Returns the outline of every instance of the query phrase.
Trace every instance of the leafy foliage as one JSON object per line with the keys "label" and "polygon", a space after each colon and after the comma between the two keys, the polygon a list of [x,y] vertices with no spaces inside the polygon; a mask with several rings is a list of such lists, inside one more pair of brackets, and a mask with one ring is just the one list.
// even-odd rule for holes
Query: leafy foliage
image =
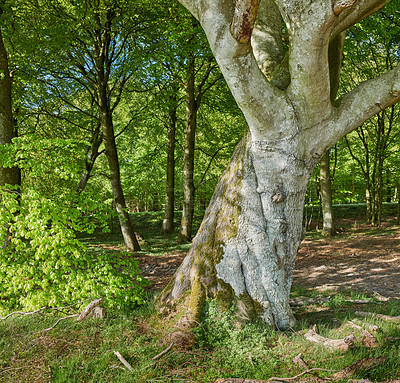
{"label": "leafy foliage", "polygon": [[58,184],[57,193],[51,188],[43,187],[39,189],[26,183],[22,191],[9,187],[1,192],[0,237],[4,239],[4,246],[0,254],[0,274],[3,282],[0,288],[0,309],[20,308],[33,309],[43,306],[53,306],[94,297],[104,297],[110,306],[120,307],[134,303],[144,303],[143,287],[146,283],[139,273],[137,263],[134,259],[122,256],[111,258],[105,253],[96,254],[90,253],[77,237],[77,233],[92,233],[100,227],[107,231],[107,221],[113,214],[94,194],[87,192],[77,195],[70,186],[70,181],[76,177],[76,160],[73,155],[82,143],[68,140],[42,140],[26,138],[15,140],[13,145],[7,145],[2,151],[1,166],[12,166],[16,164],[32,178],[47,174],[50,180]]}

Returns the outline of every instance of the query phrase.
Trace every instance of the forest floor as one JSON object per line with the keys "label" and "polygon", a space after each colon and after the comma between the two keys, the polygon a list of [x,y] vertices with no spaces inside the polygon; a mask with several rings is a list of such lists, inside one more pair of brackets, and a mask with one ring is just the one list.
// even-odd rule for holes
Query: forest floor
{"label": "forest floor", "polygon": [[[324,238],[315,228],[307,233],[300,250],[295,271],[291,303],[297,323],[291,331],[279,332],[260,323],[241,323],[232,310],[220,312],[212,301],[208,302],[198,325],[187,333],[188,342],[175,344],[171,337],[176,329],[176,318],[156,310],[151,298],[141,306],[107,310],[104,318],[90,318],[82,322],[68,317],[59,318],[78,310],[56,312],[52,310],[31,315],[15,315],[0,321],[0,382],[9,383],[156,383],[182,383],[283,382],[298,383],[349,382],[348,378],[367,379],[361,382],[400,383],[400,272],[400,226],[390,219],[377,229],[348,220],[339,220],[339,234],[331,239]],[[168,283],[190,248],[190,244],[176,244],[176,234],[165,236],[158,234],[162,213],[136,213],[132,216],[134,226],[141,236],[142,252],[133,255],[139,262],[142,273],[151,283],[147,288],[150,296],[159,291]],[[120,234],[105,234],[95,233],[81,239],[92,253],[104,252],[110,256],[126,255]],[[315,343],[318,336],[334,344],[340,344],[340,349],[335,350],[323,343]],[[197,228],[202,218],[200,213],[196,218]]]}
{"label": "forest floor", "polygon": [[[331,239],[322,237],[315,229],[307,233],[301,245],[296,263],[296,267],[294,275],[293,287],[314,288],[318,290],[349,290],[376,295],[379,299],[392,298],[400,298],[400,226],[393,224],[393,220],[387,220],[378,228],[348,220],[342,219],[337,222],[338,230],[338,235]],[[143,275],[152,283],[150,289],[154,291],[161,290],[169,281],[187,253],[185,250],[174,250],[170,252],[154,254],[150,253],[141,254],[138,258]]]}

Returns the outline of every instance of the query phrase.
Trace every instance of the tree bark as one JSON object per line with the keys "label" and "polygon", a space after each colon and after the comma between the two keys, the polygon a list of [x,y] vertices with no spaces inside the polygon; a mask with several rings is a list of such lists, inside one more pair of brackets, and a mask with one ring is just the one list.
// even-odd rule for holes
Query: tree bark
{"label": "tree bark", "polygon": [[[199,320],[205,298],[214,298],[222,309],[236,303],[238,317],[244,320],[255,317],[281,329],[293,327],[294,320],[289,304],[289,296],[296,256],[303,234],[302,219],[306,189],[314,167],[325,152],[341,138],[381,110],[400,101],[400,67],[371,80],[362,83],[340,99],[332,103],[328,51],[330,42],[337,37],[333,32],[338,25],[348,25],[350,2],[279,0],[275,1],[289,32],[289,60],[290,82],[285,89],[268,80],[259,67],[251,43],[238,42],[232,35],[230,27],[235,13],[235,3],[222,0],[180,0],[202,24],[213,52],[225,78],[249,126],[249,132],[236,150],[229,166],[221,178],[190,251],[170,283],[160,296],[160,302],[167,302],[187,297],[187,311],[181,323],[194,323]],[[352,20],[364,17],[369,9],[363,0],[351,16]],[[262,43],[257,48],[262,51]]]}
{"label": "tree bark", "polygon": [[92,171],[96,160],[100,154],[99,152],[99,148],[102,142],[103,142],[102,138],[101,127],[99,123],[98,125],[93,133],[92,139],[91,146],[89,150],[89,153],[85,160],[85,170],[82,174],[79,182],[76,188],[76,192],[79,194],[85,190]]}
{"label": "tree bark", "polygon": [[[12,109],[12,80],[9,69],[7,52],[3,40],[2,32],[0,28],[0,145],[10,144],[16,135]],[[0,167],[0,187],[1,187],[7,184],[12,185],[20,185],[20,180],[19,169],[16,167],[8,168]],[[2,12],[0,9],[0,16]]]}
{"label": "tree bark", "polygon": [[105,89],[100,94],[100,118],[103,134],[103,139],[105,147],[105,152],[109,166],[111,187],[122,233],[127,250],[128,251],[140,251],[140,246],[137,240],[127,209],[121,183],[120,171],[118,155],[115,139],[113,124],[111,114],[109,109],[107,106],[107,101],[105,97]]}
{"label": "tree bark", "polygon": [[[0,152],[3,145],[11,144],[13,139],[16,135],[16,125],[13,118],[12,105],[12,79],[9,69],[7,52],[4,43],[1,28],[0,29]],[[7,185],[14,186],[20,186],[21,180],[21,175],[19,167],[0,167],[0,193],[6,193]],[[9,243],[9,234],[8,225],[5,226],[6,235],[2,240],[2,244],[1,246],[3,249],[7,247]],[[2,11],[0,7],[0,17],[2,13]],[[15,189],[9,192],[17,192]]]}
{"label": "tree bark", "polygon": [[330,170],[330,154],[328,149],[322,157],[320,161],[320,188],[322,208],[323,218],[323,227],[322,231],[323,235],[334,236],[335,234],[334,216],[332,202],[332,192]]}
{"label": "tree bark", "polygon": [[[226,309],[236,302],[239,312],[238,316],[242,319],[261,317],[266,323],[283,329],[293,326],[294,320],[289,304],[289,296],[295,260],[303,230],[302,224],[303,206],[308,181],[311,175],[311,168],[295,166],[296,160],[290,156],[283,159],[279,151],[271,150],[262,142],[253,142],[249,134],[237,147],[230,164],[220,180],[190,252],[177,272],[173,282],[163,293],[161,299],[179,299],[186,290],[191,289],[188,316],[189,320],[198,320],[204,298],[215,298],[221,307]],[[262,164],[266,162],[271,165],[267,168]]]}
{"label": "tree bark", "polygon": [[161,233],[166,234],[174,232],[175,188],[175,154],[176,132],[177,110],[177,98],[173,87],[174,94],[171,95],[170,100],[169,114],[168,133],[167,161],[166,174],[166,184],[164,218]]}
{"label": "tree bark", "polygon": [[193,223],[195,190],[194,181],[194,161],[195,139],[197,120],[197,116],[198,106],[195,91],[195,58],[193,54],[190,54],[188,58],[186,89],[186,126],[185,133],[184,156],[184,199],[182,217],[180,231],[178,237],[178,242],[190,242],[192,235],[192,227]]}

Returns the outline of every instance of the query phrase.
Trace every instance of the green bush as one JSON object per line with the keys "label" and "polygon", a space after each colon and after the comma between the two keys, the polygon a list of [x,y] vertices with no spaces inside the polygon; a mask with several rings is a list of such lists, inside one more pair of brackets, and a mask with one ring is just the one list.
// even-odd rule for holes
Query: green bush
{"label": "green bush", "polygon": [[[7,310],[12,308],[35,309],[45,306],[63,305],[86,299],[102,297],[106,300],[108,306],[119,307],[144,302],[143,286],[147,283],[140,274],[137,261],[127,254],[120,253],[116,256],[105,252],[91,252],[77,239],[77,233],[93,233],[99,226],[106,230],[106,221],[110,215],[108,208],[89,191],[78,195],[71,186],[76,184],[76,164],[74,157],[63,154],[64,161],[53,161],[54,156],[48,144],[49,156],[42,154],[42,161],[37,164],[28,158],[35,158],[35,148],[42,147],[37,144],[31,148],[33,152],[26,160],[28,143],[22,140],[22,145],[10,145],[2,154],[3,165],[10,166],[15,165],[9,158],[20,159],[17,164],[33,177],[38,177],[41,173],[59,175],[59,187],[56,194],[53,190],[47,192],[45,187],[37,189],[38,181],[25,183],[21,191],[7,184],[0,193],[0,239],[3,245],[0,255],[0,309]],[[70,142],[63,146],[73,153],[74,146]],[[54,146],[60,156],[63,145]]]}

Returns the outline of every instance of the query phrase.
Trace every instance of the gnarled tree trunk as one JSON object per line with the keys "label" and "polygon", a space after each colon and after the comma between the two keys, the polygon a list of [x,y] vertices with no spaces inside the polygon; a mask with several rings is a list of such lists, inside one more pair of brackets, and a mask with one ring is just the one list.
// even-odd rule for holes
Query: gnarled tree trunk
{"label": "gnarled tree trunk", "polygon": [[[332,100],[331,87],[332,68],[332,61],[340,61],[342,52],[339,48],[328,54],[330,44],[351,25],[384,5],[378,0],[355,2],[325,0],[316,2],[293,0],[239,0],[232,2],[221,0],[180,0],[201,23],[220,68],[249,126],[249,132],[238,147],[228,168],[221,178],[190,252],[161,296],[161,301],[178,300],[190,289],[187,305],[187,320],[198,320],[205,298],[215,298],[223,308],[236,302],[239,316],[243,318],[257,317],[282,329],[293,326],[294,320],[289,304],[289,295],[297,251],[302,238],[302,218],[306,189],[312,170],[323,154],[341,138],[381,110],[400,100],[400,68],[395,69],[375,79],[362,83],[340,100]],[[254,39],[264,39],[268,48],[276,48],[283,41],[277,37],[281,31],[281,17],[285,22],[289,35],[289,54],[282,60],[281,49],[268,49],[262,44],[255,44],[251,36],[253,27],[263,31],[254,35]],[[275,68],[270,76],[270,62]]]}
{"label": "gnarled tree trunk", "polygon": [[303,206],[307,185],[313,167],[312,164],[299,166],[299,161],[292,156],[283,156],[279,148],[271,148],[265,141],[253,141],[249,132],[238,146],[229,166],[220,180],[190,252],[177,272],[174,281],[164,293],[166,299],[179,299],[186,290],[191,289],[189,317],[193,319],[199,316],[202,302],[205,297],[216,299],[221,306],[226,308],[236,302],[240,311],[242,319],[260,317],[269,324],[285,329],[295,324],[288,301],[297,251],[301,241],[303,228],[302,224]]}

